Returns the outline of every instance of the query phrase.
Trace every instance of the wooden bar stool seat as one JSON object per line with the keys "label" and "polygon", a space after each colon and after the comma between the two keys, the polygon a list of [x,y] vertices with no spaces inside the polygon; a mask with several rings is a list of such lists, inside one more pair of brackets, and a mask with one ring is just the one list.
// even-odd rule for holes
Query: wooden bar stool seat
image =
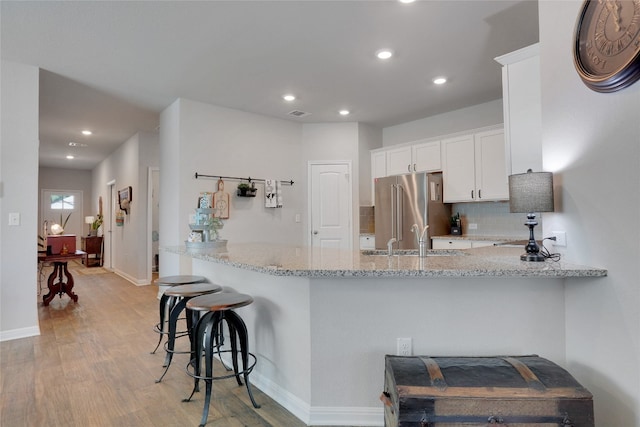
{"label": "wooden bar stool seat", "polygon": [[[159,322],[154,327],[154,331],[159,334],[159,341],[151,354],[155,354],[161,343],[163,336],[168,334],[168,330],[166,326],[168,315],[176,302],[176,298],[168,296],[163,293],[160,299],[159,308]],[[206,278],[202,276],[190,275],[177,275],[173,276],[168,276],[159,278],[155,280],[155,284],[159,286],[178,286],[196,283],[208,282]],[[189,332],[187,331],[182,331],[178,333],[181,337]]]}
{"label": "wooden bar stool seat", "polygon": [[[160,382],[168,371],[174,353],[192,353],[193,349],[193,343],[191,343],[191,350],[188,352],[179,352],[175,351],[175,341],[177,337],[177,322],[180,315],[185,308],[190,299],[199,296],[221,292],[223,287],[212,283],[204,282],[200,283],[187,284],[169,287],[164,293],[170,298],[175,298],[175,302],[169,314],[168,327],[168,338],[165,344],[165,349],[166,353],[164,365],[165,369],[162,375],[156,382]],[[192,342],[193,316],[188,308],[186,317],[188,336]]]}
{"label": "wooden bar stool seat", "polygon": [[[243,385],[239,375],[243,376],[248,394],[254,407],[259,409],[260,405],[254,399],[250,385],[249,376],[256,363],[255,355],[249,352],[247,329],[243,319],[233,310],[253,303],[253,299],[250,295],[232,292],[215,293],[192,298],[187,302],[186,306],[195,316],[197,312],[203,313],[194,329],[193,348],[194,357],[186,367],[187,373],[194,378],[194,387],[190,396],[183,401],[190,401],[194,394],[198,389],[199,380],[204,380],[206,385],[206,392],[203,413],[200,426],[204,426],[207,420],[212,390],[212,381],[235,377],[239,386]],[[213,356],[222,352],[231,352],[234,374],[217,376],[213,376]],[[223,320],[228,326],[231,350],[221,350],[218,344],[219,340],[218,334],[222,329]],[[238,352],[240,353],[242,362],[242,370],[240,370],[238,362]],[[204,360],[205,375],[201,373],[203,358]]]}

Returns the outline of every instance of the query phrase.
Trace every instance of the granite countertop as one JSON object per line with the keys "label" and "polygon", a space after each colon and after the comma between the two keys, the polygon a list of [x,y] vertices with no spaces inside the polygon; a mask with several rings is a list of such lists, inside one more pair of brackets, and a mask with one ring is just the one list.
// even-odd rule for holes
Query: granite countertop
{"label": "granite countertop", "polygon": [[603,269],[550,261],[539,263],[519,261],[524,248],[512,247],[489,247],[460,250],[431,250],[426,258],[405,254],[397,254],[390,257],[383,251],[344,251],[332,249],[319,250],[306,247],[299,247],[264,243],[242,244],[229,243],[226,252],[207,252],[189,251],[184,247],[162,247],[166,252],[188,256],[193,258],[277,276],[324,277],[446,277],[454,278],[465,277],[520,277],[543,278],[576,277],[599,277],[607,275],[607,270]]}

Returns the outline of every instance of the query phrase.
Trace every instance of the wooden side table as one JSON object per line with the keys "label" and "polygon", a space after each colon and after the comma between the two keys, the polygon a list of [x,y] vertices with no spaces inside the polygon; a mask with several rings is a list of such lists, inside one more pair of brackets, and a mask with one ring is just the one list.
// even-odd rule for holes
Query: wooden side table
{"label": "wooden side table", "polygon": [[81,250],[86,252],[84,259],[84,263],[86,267],[89,267],[89,255],[95,255],[94,259],[98,261],[98,265],[101,266],[103,265],[103,236],[82,236],[81,239]]}

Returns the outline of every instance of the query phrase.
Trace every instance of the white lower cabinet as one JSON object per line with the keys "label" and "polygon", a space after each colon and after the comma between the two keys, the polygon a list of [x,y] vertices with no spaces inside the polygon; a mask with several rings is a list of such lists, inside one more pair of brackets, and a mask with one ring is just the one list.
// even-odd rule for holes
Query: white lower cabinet
{"label": "white lower cabinet", "polygon": [[375,248],[375,236],[369,235],[361,235],[360,238],[360,249],[363,250],[374,250]]}
{"label": "white lower cabinet", "polygon": [[432,249],[469,249],[473,247],[471,241],[467,240],[454,239],[450,240],[436,239],[432,239]]}
{"label": "white lower cabinet", "polygon": [[493,246],[498,243],[501,243],[496,241],[480,240],[454,239],[432,239],[432,249],[467,249],[483,247],[489,246]]}

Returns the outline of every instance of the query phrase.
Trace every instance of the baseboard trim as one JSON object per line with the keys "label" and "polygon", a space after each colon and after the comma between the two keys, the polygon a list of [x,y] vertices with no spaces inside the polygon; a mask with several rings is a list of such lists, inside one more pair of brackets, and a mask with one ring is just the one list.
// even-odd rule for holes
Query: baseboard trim
{"label": "baseboard trim", "polygon": [[[304,401],[255,371],[250,376],[251,384],[260,390],[286,409],[303,422],[309,426],[347,426],[347,425],[367,427],[379,427],[384,426],[384,412],[383,408],[368,407],[313,407]],[[231,360],[224,357],[225,363],[231,364]]]}
{"label": "baseboard trim", "polygon": [[145,279],[137,279],[117,269],[114,269],[113,272],[117,275],[123,278],[133,284],[137,286],[143,286],[151,284]]}
{"label": "baseboard trim", "polygon": [[7,341],[35,336],[40,336],[40,330],[38,325],[30,327],[16,329],[5,331],[0,331],[0,342]]}
{"label": "baseboard trim", "polygon": [[371,426],[373,427],[384,426],[384,411],[382,408],[360,407],[311,407],[310,421],[307,425],[316,426]]}

